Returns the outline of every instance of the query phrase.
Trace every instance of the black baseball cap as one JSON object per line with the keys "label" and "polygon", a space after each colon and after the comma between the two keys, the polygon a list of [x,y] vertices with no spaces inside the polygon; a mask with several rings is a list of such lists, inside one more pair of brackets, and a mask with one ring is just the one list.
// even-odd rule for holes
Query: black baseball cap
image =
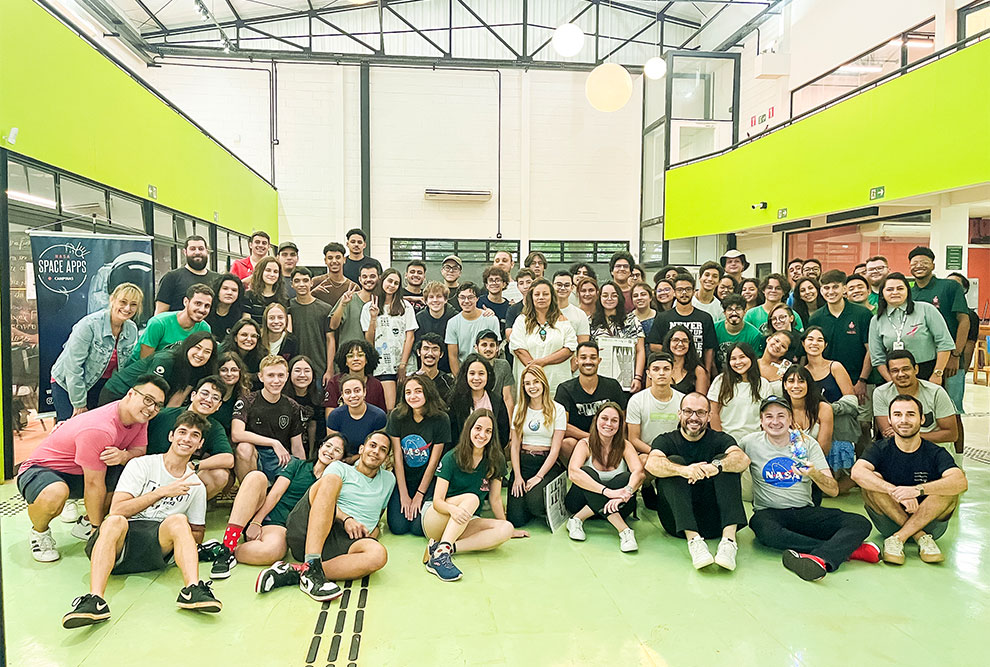
{"label": "black baseball cap", "polygon": [[788,412],[792,412],[792,407],[789,400],[785,397],[773,395],[764,398],[760,405],[760,414],[769,407],[776,405],[785,408]]}
{"label": "black baseball cap", "polygon": [[490,329],[484,329],[477,334],[475,344],[476,344],[485,339],[492,339],[497,343],[499,340],[498,334],[494,331]]}
{"label": "black baseball cap", "polygon": [[935,260],[935,255],[931,248],[924,246],[917,246],[909,252],[908,258],[909,260],[916,256],[925,256],[929,258],[933,261]]}

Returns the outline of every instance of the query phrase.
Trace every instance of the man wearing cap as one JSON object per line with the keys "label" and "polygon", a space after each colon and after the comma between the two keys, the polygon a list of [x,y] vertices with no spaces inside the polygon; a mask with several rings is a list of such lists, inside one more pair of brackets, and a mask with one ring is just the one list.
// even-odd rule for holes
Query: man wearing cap
{"label": "man wearing cap", "polygon": [[745,254],[735,249],[732,249],[725,252],[720,258],[720,262],[726,274],[735,279],[737,283],[741,283],[744,271],[748,269],[750,265],[746,258]]}
{"label": "man wearing cap", "polygon": [[269,234],[263,231],[256,231],[251,234],[249,245],[250,251],[249,256],[237,260],[233,262],[229,271],[235,275],[243,281],[249,278],[253,271],[255,265],[263,259],[268,256],[271,243]]}
{"label": "man wearing cap", "polygon": [[448,304],[458,312],[460,311],[459,305],[457,301],[457,296],[459,285],[459,279],[461,275],[463,266],[460,258],[456,255],[451,254],[445,257],[442,263],[441,270],[441,276],[449,292]]}
{"label": "man wearing cap", "polygon": [[960,361],[965,350],[970,327],[969,310],[961,285],[953,280],[934,277],[934,253],[929,247],[917,246],[909,254],[910,270],[915,282],[912,288],[912,298],[916,301],[922,301],[932,304],[938,309],[955,341],[955,349],[950,352],[950,357],[944,370],[943,384],[956,409],[956,415],[958,438],[955,443],[955,451],[962,454],[964,437],[962,419],[966,368],[960,368]]}
{"label": "man wearing cap", "polygon": [[852,559],[875,563],[879,562],[880,550],[874,544],[864,542],[873,528],[867,517],[833,508],[814,506],[812,499],[812,487],[817,485],[826,496],[838,496],[838,485],[831,473],[820,445],[801,431],[791,431],[792,411],[788,399],[771,395],[761,402],[760,411],[762,431],[745,436],[737,443],[751,459],[750,470],[753,481],[753,515],[749,523],[759,542],[769,547],[783,550],[782,562],[785,567],[807,581],[818,581],[847,561]]}
{"label": "man wearing cap", "polygon": [[277,257],[282,273],[282,278],[288,298],[293,298],[297,295],[293,286],[291,277],[299,259],[297,245],[291,241],[285,241],[278,246]]}

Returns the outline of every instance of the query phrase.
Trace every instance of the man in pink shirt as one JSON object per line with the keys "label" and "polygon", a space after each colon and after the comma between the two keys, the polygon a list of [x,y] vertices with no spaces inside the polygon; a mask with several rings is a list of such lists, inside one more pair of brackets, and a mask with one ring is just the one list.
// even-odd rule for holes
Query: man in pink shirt
{"label": "man in pink shirt", "polygon": [[230,271],[240,279],[245,280],[250,277],[256,264],[269,255],[270,246],[271,246],[270,236],[264,231],[255,231],[251,236],[249,245],[250,253],[247,257],[234,261],[231,266]]}
{"label": "man in pink shirt", "polygon": [[91,526],[99,526],[105,516],[110,498],[108,491],[113,489],[124,465],[130,460],[145,453],[147,445],[147,423],[163,406],[168,389],[168,383],[160,377],[148,374],[141,377],[121,400],[73,417],[56,428],[21,466],[17,479],[17,488],[28,503],[28,514],[32,523],[31,540],[32,557],[41,562],[52,562],[60,558],[49,527],[51,520],[60,514],[67,498],[84,499],[88,517],[80,517],[72,533],[81,539],[88,538]]}

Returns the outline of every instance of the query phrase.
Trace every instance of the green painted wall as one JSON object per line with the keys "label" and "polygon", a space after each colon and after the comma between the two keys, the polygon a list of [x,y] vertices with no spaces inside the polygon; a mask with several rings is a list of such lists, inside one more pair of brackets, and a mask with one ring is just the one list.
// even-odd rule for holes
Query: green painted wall
{"label": "green painted wall", "polygon": [[277,237],[277,203],[276,190],[38,5],[32,0],[0,0],[0,135],[6,136],[12,127],[19,127],[16,145],[4,144],[9,149],[146,199],[149,183],[158,187],[158,203],[208,221],[214,221],[214,211],[219,212],[219,225],[242,232],[262,229]]}
{"label": "green painted wall", "polygon": [[[726,154],[669,171],[666,176],[665,207],[665,237],[678,238],[736,231],[777,222],[777,209],[788,208],[787,221],[877,204],[869,200],[871,187],[885,186],[884,202],[990,182],[990,85],[990,39],[923,67]],[[751,210],[752,203],[768,201],[767,210]]]}

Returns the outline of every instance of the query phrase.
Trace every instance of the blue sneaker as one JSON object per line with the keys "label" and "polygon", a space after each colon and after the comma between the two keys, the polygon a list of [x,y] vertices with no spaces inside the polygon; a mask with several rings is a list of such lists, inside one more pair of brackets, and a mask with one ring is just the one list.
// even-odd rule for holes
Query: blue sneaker
{"label": "blue sneaker", "polygon": [[437,549],[426,564],[426,569],[437,576],[441,581],[448,582],[458,581],[462,576],[462,572],[452,563],[451,554],[448,549],[441,550]]}

